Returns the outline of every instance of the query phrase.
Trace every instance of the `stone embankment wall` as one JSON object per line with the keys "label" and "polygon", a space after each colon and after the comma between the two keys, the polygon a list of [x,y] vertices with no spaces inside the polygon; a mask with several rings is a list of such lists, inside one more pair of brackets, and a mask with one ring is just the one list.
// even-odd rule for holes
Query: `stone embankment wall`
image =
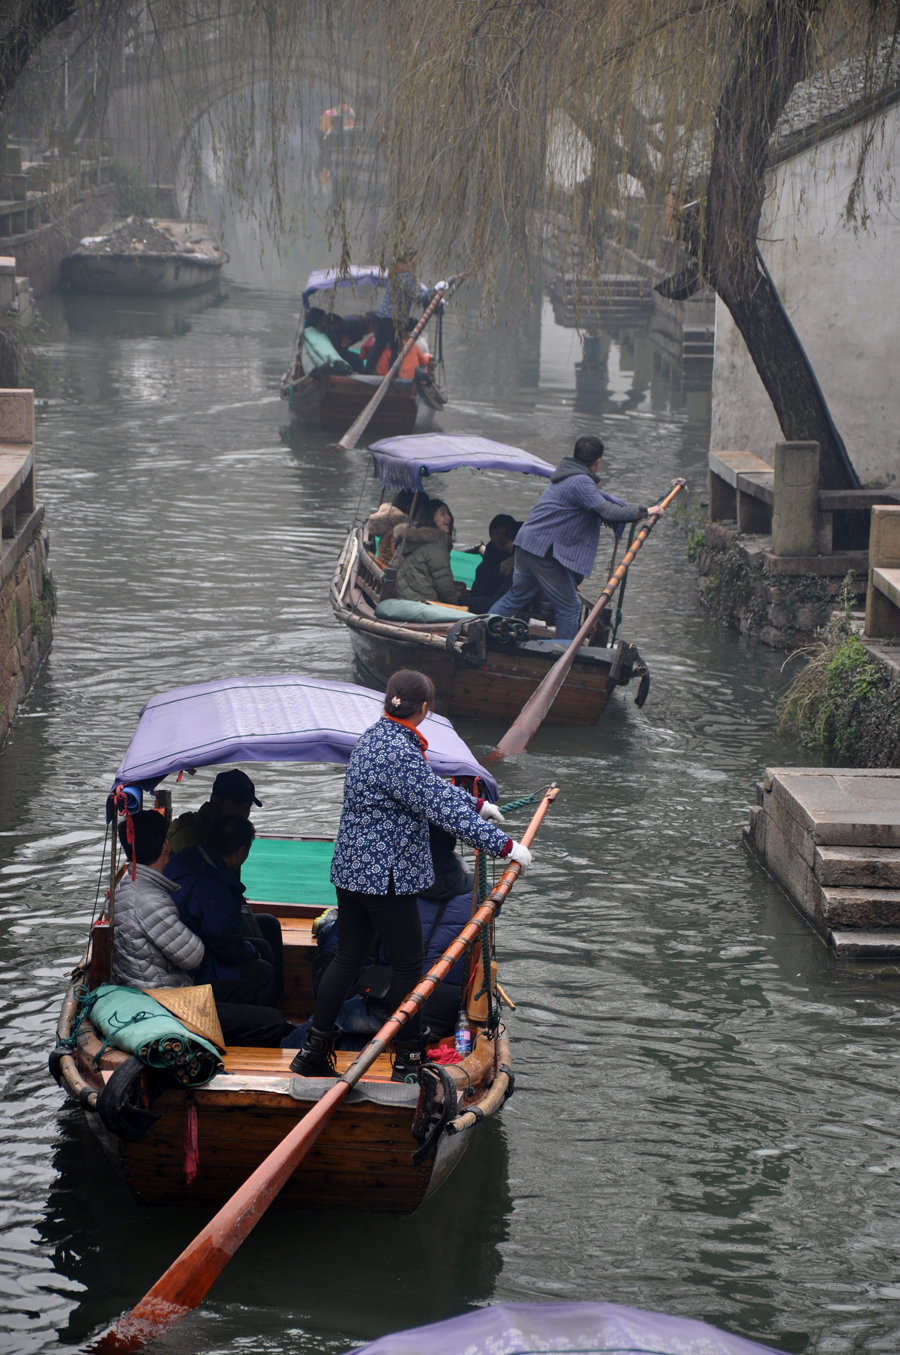
{"label": "stone embankment wall", "polygon": [[[722,523],[708,522],[694,537],[693,553],[698,563],[700,596],[703,604],[717,620],[773,648],[790,650],[811,642],[817,630],[827,624],[843,586],[843,578],[810,572],[796,573],[774,572],[768,567],[766,556],[771,554],[771,537],[745,535]],[[866,572],[854,571],[852,586],[857,601],[865,597]]]}
{"label": "stone embankment wall", "polygon": [[32,390],[0,390],[0,591],[0,745],[4,740],[16,710],[34,681],[52,642],[52,615],[55,608],[53,584],[48,568],[49,541],[42,530],[43,506],[35,502],[34,455],[34,406]]}

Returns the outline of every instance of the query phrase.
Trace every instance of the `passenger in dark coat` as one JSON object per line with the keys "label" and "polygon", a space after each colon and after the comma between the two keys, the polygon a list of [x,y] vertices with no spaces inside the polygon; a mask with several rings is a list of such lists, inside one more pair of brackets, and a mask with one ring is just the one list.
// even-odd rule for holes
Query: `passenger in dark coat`
{"label": "passenger in dark coat", "polygon": [[508,591],[512,583],[516,534],[522,524],[510,515],[501,514],[493,518],[489,526],[489,541],[485,548],[483,558],[477,569],[468,600],[468,608],[471,613],[480,614],[488,613],[495,602]]}
{"label": "passenger in dark coat", "polygon": [[249,939],[241,930],[241,912],[245,892],[238,872],[247,858],[256,831],[248,820],[233,816],[220,819],[214,824],[207,845],[191,848],[172,856],[163,874],[180,887],[173,900],[183,922],[204,941],[205,957],[193,975],[194,983],[210,983],[216,1000],[274,1006],[276,1002],[276,981],[274,967],[260,956],[265,943]]}

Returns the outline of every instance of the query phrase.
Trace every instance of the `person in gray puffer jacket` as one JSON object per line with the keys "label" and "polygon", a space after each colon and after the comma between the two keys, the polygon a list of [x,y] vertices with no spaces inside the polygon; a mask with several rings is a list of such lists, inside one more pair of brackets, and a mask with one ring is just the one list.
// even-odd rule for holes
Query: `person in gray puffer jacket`
{"label": "person in gray puffer jacket", "polygon": [[[182,921],[172,897],[180,887],[161,873],[169,859],[168,826],[163,816],[155,811],[142,811],[132,816],[136,867],[133,881],[129,872],[116,890],[113,955],[113,982],[141,989],[190,986],[206,954],[204,941]],[[216,1001],[216,1009],[226,1045],[278,1047],[292,1027],[278,1008],[254,1004]],[[126,823],[118,828],[123,850],[130,860]]]}
{"label": "person in gray puffer jacket", "polygon": [[[132,817],[136,866],[134,880],[129,872],[116,890],[113,965],[113,978],[116,983],[142,988],[190,986],[194,982],[190,972],[199,966],[205,955],[204,942],[182,922],[172,898],[179,888],[162,874],[169,857],[166,820],[157,811],[141,811]],[[123,849],[128,855],[127,831],[124,823],[118,828]]]}

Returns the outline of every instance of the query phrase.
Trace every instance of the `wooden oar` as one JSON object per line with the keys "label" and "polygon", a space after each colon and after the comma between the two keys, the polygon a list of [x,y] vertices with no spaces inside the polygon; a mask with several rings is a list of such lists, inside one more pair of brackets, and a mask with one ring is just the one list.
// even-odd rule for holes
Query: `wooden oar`
{"label": "wooden oar", "polygon": [[[137,1305],[86,1348],[95,1355],[118,1355],[139,1350],[168,1331],[200,1304],[232,1256],[278,1194],[353,1087],[426,1000],[487,923],[508,894],[521,870],[514,862],[505,868],[497,884],[458,936],[348,1069],[250,1176]],[[555,784],[547,790],[520,841],[529,847],[559,789]]]}
{"label": "wooden oar", "polygon": [[439,304],[447,299],[458,284],[467,275],[463,274],[454,277],[437,293],[428,306],[386,375],[368,403],[340,441],[334,444],[335,449],[350,450],[354,448],[389,389],[392,382],[400,370],[403,361],[413,346]]}
{"label": "wooden oar", "polygon": [[[487,756],[487,762],[496,762],[507,756],[522,753],[546,716],[566,678],[581,645],[591,632],[605,606],[619,586],[633,560],[651,531],[655,519],[650,518],[643,525],[621,563],[607,583],[587,617],[566,650],[549,671],[500,742]],[[685,485],[685,481],[679,478],[660,506],[667,507]]]}

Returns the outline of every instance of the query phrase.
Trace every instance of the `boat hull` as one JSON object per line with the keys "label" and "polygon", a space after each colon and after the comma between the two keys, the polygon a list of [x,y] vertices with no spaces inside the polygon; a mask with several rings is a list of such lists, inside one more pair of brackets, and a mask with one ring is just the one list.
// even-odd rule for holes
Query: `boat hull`
{"label": "boat hull", "polygon": [[184,255],[154,254],[135,255],[129,254],[92,256],[76,253],[64,257],[61,266],[61,284],[68,289],[104,295],[173,295],[218,285],[222,264],[203,258]]}
{"label": "boat hull", "polygon": [[[360,528],[353,530],[347,539],[331,583],[331,602],[337,621],[347,627],[355,657],[369,675],[384,687],[393,673],[406,667],[425,672],[434,682],[438,714],[510,721],[516,718],[559,657],[561,648],[546,649],[489,643],[476,662],[453,641],[450,622],[428,624],[396,622],[376,617],[374,609],[388,580],[367,550]],[[593,725],[600,719],[615,687],[628,681],[634,668],[621,665],[618,650],[585,645],[581,648],[544,722],[553,725]],[[548,635],[547,629],[534,627],[534,638]],[[460,621],[474,620],[466,611],[458,612]]]}
{"label": "boat hull", "polygon": [[[378,384],[346,376],[330,375],[322,379],[304,383],[293,391],[290,403],[292,418],[303,424],[317,424],[325,430],[345,433],[370,401]],[[389,390],[369,422],[366,432],[367,438],[405,435],[417,431],[427,431],[433,421],[434,409],[427,404],[412,382],[403,382]]]}
{"label": "boat hull", "polygon": [[[160,1115],[149,1133],[137,1140],[122,1138],[105,1123],[96,1101],[111,1074],[128,1059],[116,1048],[103,1049],[97,1032],[86,1022],[74,1035],[74,1048],[59,1061],[60,1085],[81,1105],[102,1152],[140,1205],[223,1204],[318,1101],[332,1079],[298,1079],[289,1069],[296,1050],[229,1047],[223,1071],[203,1087],[187,1089],[171,1083],[152,1099],[146,1073],[142,1073],[133,1102]],[[479,1130],[479,1124],[439,1138],[434,1155],[416,1165],[412,1156],[421,1145],[412,1132],[420,1087],[391,1082],[391,1057],[382,1053],[349,1095],[280,1191],[279,1202],[299,1208],[410,1213],[444,1182]],[[445,1069],[457,1092],[457,1114],[490,1103],[492,1083],[511,1063],[508,1038],[481,1033],[465,1061]],[[315,905],[251,904],[256,909],[281,917],[285,938],[285,970],[291,996],[291,969],[308,966],[313,917],[321,910]],[[92,941],[64,1000],[58,1027],[61,1051],[71,1039],[77,1010],[77,986],[83,979],[92,987],[104,979],[95,959],[110,956],[109,924],[101,923],[92,928]],[[195,1177],[189,1183],[185,1171],[185,1137],[191,1108],[197,1115],[197,1161]],[[356,1056],[351,1051],[335,1053],[338,1074],[345,1073]]]}
{"label": "boat hull", "polygon": [[[437,712],[446,715],[485,719],[514,719],[545,677],[554,659],[516,652],[490,652],[483,667],[472,668],[454,657],[445,647],[442,651],[428,644],[383,636],[362,630],[351,619],[347,622],[354,654],[366,671],[385,687],[392,673],[405,667],[425,672],[435,684]],[[593,663],[586,672],[580,664],[574,666],[545,720],[548,725],[592,725],[599,721],[615,685],[609,682],[609,667]]]}

